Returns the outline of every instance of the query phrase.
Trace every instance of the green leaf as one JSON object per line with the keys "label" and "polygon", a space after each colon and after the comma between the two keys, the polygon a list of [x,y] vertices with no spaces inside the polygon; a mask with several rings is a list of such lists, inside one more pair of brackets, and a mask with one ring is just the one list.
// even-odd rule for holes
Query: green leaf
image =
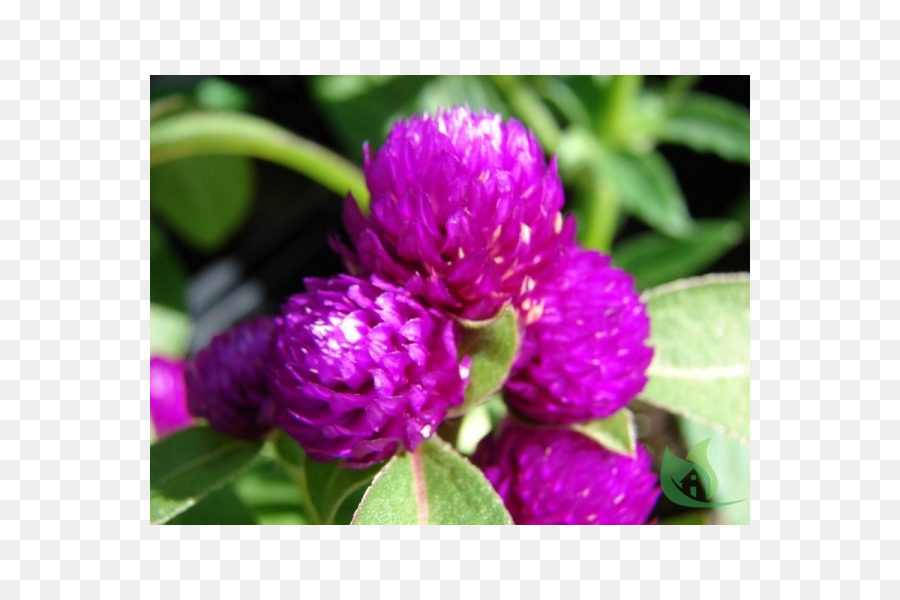
{"label": "green leaf", "polygon": [[254,525],[259,523],[257,516],[252,511],[238,496],[231,485],[227,485],[210,493],[185,511],[177,515],[166,523],[173,525]]}
{"label": "green leaf", "polygon": [[151,521],[156,524],[163,523],[194,505],[206,495],[227,483],[239,472],[253,462],[262,446],[262,442],[246,442],[218,433],[207,427],[195,427],[177,432],[153,444],[150,450],[150,497]]}
{"label": "green leaf", "polygon": [[594,440],[609,450],[617,453],[631,456],[635,456],[637,441],[637,433],[633,414],[627,408],[623,408],[607,418],[599,419],[587,423],[571,425],[572,429]]}
{"label": "green leaf", "polygon": [[152,354],[162,354],[172,357],[183,357],[187,349],[191,331],[191,323],[189,318],[183,313],[164,306],[150,303],[150,346]]}
{"label": "green leaf", "polygon": [[355,469],[340,466],[342,461],[320,462],[310,459],[295,441],[286,434],[281,433],[276,437],[275,447],[284,467],[297,484],[304,499],[309,517],[313,521],[320,524],[333,524],[339,509],[350,494],[368,484],[380,469],[380,465],[362,469]]}
{"label": "green leaf", "polygon": [[350,525],[357,508],[361,502],[367,488],[365,487],[360,487],[355,489],[351,492],[340,506],[334,518],[334,524],[339,525]]}
{"label": "green leaf", "polygon": [[151,170],[151,209],[164,218],[180,237],[200,250],[213,251],[223,244],[239,227],[249,210],[252,187],[251,165],[246,158],[235,156],[196,156],[155,166]]}
{"label": "green leaf", "polygon": [[[713,521],[723,524],[748,524],[750,520],[750,457],[748,445],[724,436],[718,436],[715,431],[691,420],[680,419],[679,424],[686,446],[694,449],[704,440],[713,438],[707,449],[708,461],[714,467],[718,483],[711,491],[710,500],[717,502],[728,502],[740,499],[747,501],[719,507],[714,510]],[[690,452],[686,459],[693,460]]]}
{"label": "green leaf", "polygon": [[177,311],[184,312],[186,308],[185,289],[187,278],[184,268],[174,253],[165,234],[151,222],[151,265],[150,298],[152,304],[165,306]]}
{"label": "green leaf", "polygon": [[307,516],[297,486],[278,461],[269,459],[259,461],[237,477],[232,485],[240,498],[247,504],[258,517],[259,523],[265,525],[273,524],[277,525],[310,524],[311,520]]}
{"label": "green leaf", "polygon": [[151,154],[150,159],[151,167],[183,158],[206,155],[235,155],[265,159],[295,170],[343,197],[351,191],[363,210],[368,210],[369,195],[362,172],[357,166],[331,151],[270,122],[247,114],[228,112],[193,112],[176,115],[154,123],[150,129]]}
{"label": "green leaf", "polygon": [[571,82],[564,77],[550,76],[538,76],[533,79],[535,88],[544,100],[555,108],[570,125],[576,125],[586,128],[592,127],[592,118],[587,107],[579,96]]}
{"label": "green leaf", "polygon": [[641,395],[642,399],[665,410],[707,425],[720,432],[745,440],[749,438],[750,386],[749,374],[750,336],[749,310],[750,298],[749,274],[712,275],[677,281],[645,292],[643,298],[646,302],[652,330],[650,343],[655,349],[654,357],[647,373],[649,381]]}
{"label": "green leaf", "polygon": [[[591,132],[580,127],[571,127],[561,136],[558,151],[559,169],[564,181],[577,183],[578,210],[588,218],[596,212],[602,222],[595,224],[588,221],[587,228],[600,226],[614,233],[616,224],[607,222],[618,212],[618,204],[653,228],[671,236],[682,237],[691,232],[693,223],[680,188],[669,166],[658,152],[633,153],[614,149],[601,143]],[[586,193],[585,187],[593,187],[593,193]],[[609,207],[599,206],[605,202]],[[599,237],[609,237],[608,233]]]}
{"label": "green leaf", "polygon": [[499,497],[482,473],[440,438],[433,438],[421,444],[415,452],[393,457],[375,478],[362,500],[351,524],[460,524],[497,525],[512,524],[512,520]]}
{"label": "green leaf", "polygon": [[599,120],[599,116],[603,108],[604,102],[613,76],[607,75],[593,75],[589,76],[581,75],[568,75],[559,77],[572,91],[592,116],[592,120]]}
{"label": "green leaf", "polygon": [[662,92],[662,96],[667,106],[674,107],[678,105],[686,94],[698,83],[702,76],[694,75],[674,75],[667,78]]}
{"label": "green leaf", "polygon": [[470,378],[465,393],[464,405],[449,410],[448,417],[457,416],[484,402],[493,394],[501,388],[508,376],[519,348],[519,337],[517,321],[515,313],[511,308],[506,308],[494,319],[484,322],[463,322],[466,328],[458,353],[460,357],[467,356],[471,357]]}
{"label": "green leaf", "polygon": [[657,137],[662,141],[683,144],[699,152],[712,152],[729,161],[750,162],[750,115],[747,109],[720,98],[698,93],[693,93],[682,100],[663,123]]}
{"label": "green leaf", "polygon": [[676,179],[669,166],[660,154],[656,152],[637,154],[607,151],[599,154],[597,164],[601,174],[610,180],[621,200],[622,206],[651,227],[671,236],[680,237],[692,232],[692,222],[683,196]]}
{"label": "green leaf", "polygon": [[641,290],[695,274],[707,267],[741,241],[743,233],[741,226],[733,220],[709,220],[697,221],[691,234],[683,238],[674,238],[654,232],[650,232],[633,236],[617,244],[613,251],[614,262],[619,267],[634,276],[637,288]]}

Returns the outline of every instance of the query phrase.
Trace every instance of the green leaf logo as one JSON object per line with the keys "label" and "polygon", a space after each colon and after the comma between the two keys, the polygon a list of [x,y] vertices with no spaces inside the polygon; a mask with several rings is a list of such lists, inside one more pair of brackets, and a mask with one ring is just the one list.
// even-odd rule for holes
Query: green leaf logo
{"label": "green leaf logo", "polygon": [[695,445],[687,455],[686,459],[679,458],[666,447],[661,467],[660,481],[663,492],[672,502],[687,507],[704,508],[724,506],[743,501],[739,500],[724,502],[712,502],[708,500],[717,489],[718,479],[707,457],[707,451],[711,438],[707,438]]}

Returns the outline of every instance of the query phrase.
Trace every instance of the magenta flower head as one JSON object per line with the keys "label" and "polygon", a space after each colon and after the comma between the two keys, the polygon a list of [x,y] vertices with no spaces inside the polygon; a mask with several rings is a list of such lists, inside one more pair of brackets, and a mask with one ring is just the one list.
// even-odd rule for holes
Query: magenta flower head
{"label": "magenta flower head", "polygon": [[184,377],[185,365],[183,361],[170,359],[158,356],[152,356],[150,363],[150,409],[152,422],[157,436],[161,438],[192,425],[193,418],[187,408],[185,381]]}
{"label": "magenta flower head", "polygon": [[586,436],[567,428],[530,426],[508,418],[501,425],[499,436],[488,434],[480,443],[472,457],[473,463],[480,467],[502,499],[516,524],[642,524],[646,522],[660,494],[650,455],[639,445],[634,458],[610,451]]}
{"label": "magenta flower head", "polygon": [[278,402],[277,423],[300,444],[311,458],[321,461],[343,459],[346,465],[360,468],[385,460],[402,446],[411,451],[435,432],[449,408],[461,404],[468,379],[469,359],[457,360],[458,325],[437,311],[426,308],[402,290],[375,277],[363,279],[343,274],[328,280],[306,279],[307,292],[291,297],[283,309],[283,326],[276,344],[277,358],[269,363]]}
{"label": "magenta flower head", "polygon": [[344,220],[356,253],[337,245],[352,272],[373,273],[407,290],[427,305],[469,320],[483,320],[495,316],[505,303],[512,301],[541,281],[550,278],[557,267],[561,240],[574,237],[574,220],[563,221],[560,211],[565,201],[554,158],[547,167],[539,143],[523,125],[512,119],[505,123],[499,115],[458,107],[397,122],[373,159],[366,144],[364,172],[371,195],[371,216],[364,216],[350,195],[345,204]]}
{"label": "magenta flower head", "polygon": [[189,362],[186,376],[189,408],[194,415],[206,418],[212,428],[233,436],[246,439],[256,439],[261,437],[273,427],[272,416],[271,395],[269,391],[266,368],[278,323],[272,317],[260,317],[240,323],[216,337]]}
{"label": "magenta flower head", "polygon": [[624,406],[642,390],[647,381],[645,373],[654,352],[645,345],[650,330],[649,318],[629,274],[610,266],[610,257],[591,250],[581,250],[573,246],[567,251],[561,271],[554,279],[539,287],[534,296],[524,300],[524,307],[542,316],[526,328],[521,353],[506,385],[505,402],[520,416],[542,423],[575,423],[609,416]]}

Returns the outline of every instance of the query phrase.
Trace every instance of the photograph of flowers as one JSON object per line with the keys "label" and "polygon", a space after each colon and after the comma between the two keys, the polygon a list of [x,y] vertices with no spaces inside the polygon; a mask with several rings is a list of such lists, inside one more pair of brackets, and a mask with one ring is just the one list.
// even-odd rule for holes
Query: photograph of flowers
{"label": "photograph of flowers", "polygon": [[516,524],[740,524],[749,523],[750,345],[750,82],[747,76],[154,76],[150,81],[151,242],[150,521],[156,524]]}

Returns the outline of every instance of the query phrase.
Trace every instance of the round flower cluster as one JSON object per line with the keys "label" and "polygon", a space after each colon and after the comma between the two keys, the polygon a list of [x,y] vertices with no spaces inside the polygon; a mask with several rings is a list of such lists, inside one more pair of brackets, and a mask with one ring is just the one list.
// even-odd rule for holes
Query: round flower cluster
{"label": "round flower cluster", "polygon": [[501,425],[499,436],[488,435],[479,445],[473,458],[502,498],[516,524],[637,524],[645,522],[659,495],[650,455],[639,446],[634,458],[612,452],[586,436],[568,428],[527,425],[507,417]]}
{"label": "round flower cluster", "polygon": [[271,401],[266,368],[273,358],[272,353],[273,338],[280,321],[267,317],[246,321],[215,337],[188,365],[185,377],[188,391],[188,407],[194,415],[206,418],[213,428],[236,437],[247,439],[258,438],[271,429],[274,406]]}
{"label": "round flower cluster", "polygon": [[412,450],[435,431],[450,407],[461,403],[468,378],[469,358],[457,359],[458,325],[435,310],[427,309],[402,290],[373,277],[369,280],[342,274],[330,280],[307,279],[307,292],[291,298],[285,306],[282,327],[277,340],[276,350],[279,360],[270,362],[270,373],[273,396],[279,399],[276,422],[317,460],[344,459],[349,466],[366,466],[389,458],[401,445]]}
{"label": "round flower cluster", "polygon": [[650,324],[630,277],[611,266],[609,257],[576,246],[574,220],[561,215],[564,198],[554,159],[547,163],[534,136],[517,121],[460,107],[396,123],[383,146],[373,155],[366,145],[364,171],[371,198],[368,216],[349,195],[343,212],[350,244],[333,240],[350,273],[327,279],[307,279],[305,291],[288,299],[279,316],[246,323],[216,338],[187,364],[186,373],[188,408],[215,428],[239,437],[261,437],[274,427],[284,429],[313,460],[342,460],[345,466],[363,467],[385,460],[402,448],[411,451],[436,432],[449,410],[462,404],[470,375],[470,357],[460,354],[463,328],[473,322],[488,321],[510,306],[517,315],[522,344],[503,393],[512,414],[497,437],[484,438],[473,458],[500,494],[517,523],[644,523],[659,493],[647,453],[640,447],[635,457],[616,455],[568,426],[613,414],[641,391],[652,352],[645,344]]}
{"label": "round flower cluster", "polygon": [[557,277],[539,287],[525,303],[540,307],[541,317],[526,328],[520,354],[506,387],[506,402],[519,414],[534,421],[546,423],[578,423],[609,416],[624,406],[641,391],[646,383],[645,372],[652,358],[652,350],[644,344],[650,332],[644,305],[635,290],[631,276],[611,266],[609,257],[594,251],[582,250],[570,245]]}
{"label": "round flower cluster", "polygon": [[553,279],[566,240],[574,239],[575,222],[560,215],[565,200],[554,160],[547,166],[536,138],[514,119],[505,124],[499,115],[485,112],[475,113],[460,107],[396,123],[374,159],[366,145],[364,170],[371,197],[371,215],[364,217],[352,195],[345,202],[345,223],[356,251],[338,246],[352,270],[377,274],[396,283],[429,305],[468,320],[490,320],[506,303],[515,302],[540,282]]}

